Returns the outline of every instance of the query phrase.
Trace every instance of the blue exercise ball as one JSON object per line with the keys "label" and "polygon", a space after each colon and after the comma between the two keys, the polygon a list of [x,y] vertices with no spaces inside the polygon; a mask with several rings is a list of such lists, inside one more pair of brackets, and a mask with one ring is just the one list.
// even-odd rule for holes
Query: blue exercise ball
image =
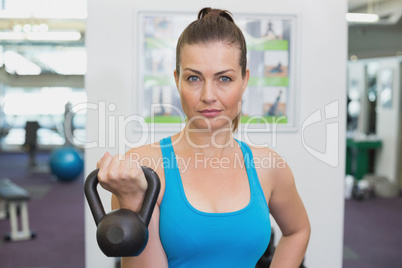
{"label": "blue exercise ball", "polygon": [[79,151],[71,147],[63,147],[53,151],[50,156],[50,161],[49,161],[51,172],[61,181],[69,182],[75,180],[81,173],[83,169],[84,165],[83,159]]}

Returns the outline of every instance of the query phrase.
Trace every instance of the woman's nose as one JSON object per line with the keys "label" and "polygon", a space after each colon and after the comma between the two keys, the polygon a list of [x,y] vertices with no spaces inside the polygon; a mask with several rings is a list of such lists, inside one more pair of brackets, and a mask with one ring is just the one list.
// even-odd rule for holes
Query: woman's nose
{"label": "woman's nose", "polygon": [[216,102],[216,94],[213,83],[212,82],[208,82],[206,81],[203,85],[202,91],[201,98],[202,101],[208,104],[213,103],[215,100]]}

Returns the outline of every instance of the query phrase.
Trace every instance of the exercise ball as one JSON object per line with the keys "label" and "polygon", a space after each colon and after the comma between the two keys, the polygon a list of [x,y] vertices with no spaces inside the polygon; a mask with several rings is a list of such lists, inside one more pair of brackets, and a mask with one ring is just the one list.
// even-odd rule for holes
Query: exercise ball
{"label": "exercise ball", "polygon": [[84,165],[83,160],[81,153],[77,150],[71,147],[63,147],[53,151],[50,156],[49,164],[52,173],[61,181],[69,182],[74,180],[81,174]]}

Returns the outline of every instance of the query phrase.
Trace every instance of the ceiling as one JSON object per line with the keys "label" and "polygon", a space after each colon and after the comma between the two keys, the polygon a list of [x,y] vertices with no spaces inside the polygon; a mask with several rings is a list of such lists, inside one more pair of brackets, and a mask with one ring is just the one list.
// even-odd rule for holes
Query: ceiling
{"label": "ceiling", "polygon": [[[348,0],[348,11],[355,13],[367,13],[372,12],[377,14],[380,16],[380,20],[375,24],[396,24],[402,17],[402,0]],[[8,17],[4,17],[0,15],[0,31],[12,30],[13,26],[20,24],[22,25],[27,23],[36,24],[44,23],[49,26],[49,30],[58,31],[74,30],[78,31],[84,36],[86,20],[85,18],[55,19],[35,17],[36,18]],[[81,8],[84,14],[87,11]],[[65,2],[62,0],[58,0],[58,2]],[[17,0],[21,2],[26,0]],[[79,0],[75,0],[76,3]],[[19,12],[13,12],[17,14]],[[49,1],[51,0],[44,0]]]}
{"label": "ceiling", "polygon": [[[62,43],[66,40],[75,42],[68,42],[83,45],[87,12],[86,1],[80,0],[0,0],[0,40],[4,44],[8,41],[14,44],[29,43],[43,44],[44,43]],[[52,42],[45,42],[50,40]]]}
{"label": "ceiling", "polygon": [[402,56],[402,0],[348,0],[348,12],[355,13],[374,13],[380,16],[380,20],[374,23],[349,23],[348,36],[348,58],[357,58],[359,59],[370,58],[389,57]]}
{"label": "ceiling", "polygon": [[[27,45],[38,47],[36,50],[49,50],[49,46],[73,47],[72,49],[79,47],[84,49],[85,43],[86,15],[87,9],[82,0],[1,0],[1,3],[6,3],[6,9],[0,8],[0,32],[9,31],[15,31],[16,25],[22,26],[28,24],[32,26],[36,25],[45,24],[48,26],[48,31],[77,31],[82,35],[79,40],[66,42],[64,41],[56,41],[48,42],[30,41],[26,43],[14,41],[9,42],[5,41],[0,41],[0,45],[16,48],[16,51],[31,59],[44,70],[49,73],[53,72],[55,68],[49,68],[50,63],[39,60],[37,55],[27,55],[27,53],[33,49],[24,47]],[[357,55],[361,57],[369,57],[395,55],[401,55],[402,47],[398,44],[402,44],[402,0],[348,0],[348,12],[359,13],[365,13],[372,12],[377,14],[381,17],[378,22],[370,24],[349,24],[349,48],[350,54]],[[392,47],[386,47],[384,43],[392,43]],[[391,40],[388,42],[380,42],[380,40]],[[28,8],[21,9],[21,6],[28,6]],[[49,16],[45,16],[44,9]],[[25,17],[21,14],[28,14]],[[2,13],[10,12],[6,15]]]}
{"label": "ceiling", "polygon": [[402,16],[402,0],[348,0],[348,11],[354,13],[374,13],[380,15],[380,20],[375,24],[396,24],[401,20]]}

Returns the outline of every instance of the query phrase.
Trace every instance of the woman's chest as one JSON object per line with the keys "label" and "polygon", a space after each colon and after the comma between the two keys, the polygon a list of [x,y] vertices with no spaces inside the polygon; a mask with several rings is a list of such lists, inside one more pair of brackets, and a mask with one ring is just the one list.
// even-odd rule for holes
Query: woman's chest
{"label": "woman's chest", "polygon": [[233,159],[221,160],[206,159],[202,161],[196,159],[185,166],[178,163],[178,167],[180,174],[181,185],[186,198],[191,205],[200,211],[214,213],[221,213],[237,211],[247,206],[250,200],[251,193],[248,175],[245,167],[235,163]]}

